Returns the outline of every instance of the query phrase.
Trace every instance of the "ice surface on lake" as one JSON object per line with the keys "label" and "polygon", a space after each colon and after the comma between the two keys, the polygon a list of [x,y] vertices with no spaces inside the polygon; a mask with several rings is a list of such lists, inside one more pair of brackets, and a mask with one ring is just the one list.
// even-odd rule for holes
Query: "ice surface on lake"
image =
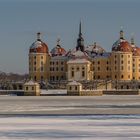
{"label": "ice surface on lake", "polygon": [[66,140],[66,139],[71,140],[136,140],[140,139],[140,116],[138,115],[91,115],[79,116],[81,115],[74,116],[76,115],[70,116],[37,116],[20,116],[16,115],[18,116],[0,116],[0,140],[53,140],[57,139]]}

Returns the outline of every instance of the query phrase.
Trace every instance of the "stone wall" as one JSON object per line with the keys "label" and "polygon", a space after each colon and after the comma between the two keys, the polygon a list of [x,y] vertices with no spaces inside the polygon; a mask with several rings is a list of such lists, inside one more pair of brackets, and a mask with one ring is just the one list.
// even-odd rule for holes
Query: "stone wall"
{"label": "stone wall", "polygon": [[123,90],[124,89],[120,90],[122,89],[118,90],[103,90],[103,94],[106,95],[139,95],[140,94],[140,90],[127,90],[129,89]]}

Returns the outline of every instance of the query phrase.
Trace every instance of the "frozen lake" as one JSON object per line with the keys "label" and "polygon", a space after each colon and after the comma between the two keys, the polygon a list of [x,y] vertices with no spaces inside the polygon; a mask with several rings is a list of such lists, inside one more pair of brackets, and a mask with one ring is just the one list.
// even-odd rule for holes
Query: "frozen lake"
{"label": "frozen lake", "polygon": [[42,116],[36,115],[38,116],[32,116],[28,115],[22,116],[14,115],[16,116],[1,116],[0,119],[0,140],[53,140],[57,139],[64,140],[68,139],[69,140],[139,140],[140,138],[140,115],[71,115],[73,116],[67,115],[62,115]]}

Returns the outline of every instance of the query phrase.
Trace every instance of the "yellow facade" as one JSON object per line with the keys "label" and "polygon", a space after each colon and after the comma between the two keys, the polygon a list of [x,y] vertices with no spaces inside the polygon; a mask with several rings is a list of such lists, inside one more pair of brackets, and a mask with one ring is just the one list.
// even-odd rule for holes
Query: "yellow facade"
{"label": "yellow facade", "polygon": [[42,81],[49,82],[55,82],[59,83],[63,81],[82,81],[103,80],[111,80],[115,81],[119,80],[124,81],[136,80],[140,80],[140,48],[136,47],[133,39],[131,43],[124,39],[122,29],[120,32],[120,38],[113,44],[111,52],[105,52],[105,50],[97,44],[91,45],[87,47],[84,46],[84,40],[82,36],[81,29],[81,24],[80,22],[79,35],[77,41],[77,45],[74,49],[67,52],[60,46],[59,41],[56,46],[50,52],[46,44],[41,41],[40,37],[38,32],[38,37],[36,42],[30,47],[29,58],[29,74],[31,78],[38,82]]}
{"label": "yellow facade", "polygon": [[74,61],[76,60],[71,60],[67,62],[68,72],[67,71],[68,75],[68,76],[67,80],[70,81],[74,81],[72,80],[79,81],[84,81],[89,80],[87,81],[92,80],[93,80],[93,71],[91,69],[91,64],[93,64],[89,61],[84,59],[79,59],[81,60],[78,60]]}
{"label": "yellow facade", "polygon": [[93,63],[93,75],[94,79],[110,79],[111,77],[111,69],[110,65],[111,67],[110,62],[110,57],[100,57],[95,59],[94,59],[92,63]]}
{"label": "yellow facade", "polygon": [[110,79],[115,80],[132,80],[132,53],[130,52],[112,52],[111,55],[111,76],[112,78]]}
{"label": "yellow facade", "polygon": [[138,56],[134,56],[132,62],[133,62],[132,67],[133,74],[132,75],[133,80],[140,80],[140,57]]}
{"label": "yellow facade", "polygon": [[42,53],[30,53],[29,56],[29,73],[30,77],[36,81],[45,81],[47,82],[48,77],[49,79],[49,73],[50,75],[49,71],[50,57],[48,54]]}

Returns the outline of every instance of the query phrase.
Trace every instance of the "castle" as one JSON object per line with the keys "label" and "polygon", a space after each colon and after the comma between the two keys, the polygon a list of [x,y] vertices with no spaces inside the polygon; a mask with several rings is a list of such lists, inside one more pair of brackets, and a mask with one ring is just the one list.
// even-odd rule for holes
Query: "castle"
{"label": "castle", "polygon": [[[55,47],[50,51],[46,43],[43,42],[40,37],[40,33],[37,33],[37,40],[30,46],[29,51],[29,74],[31,78],[38,82],[42,81],[51,83],[54,82],[58,83],[62,81],[88,81],[109,80],[128,83],[127,88],[131,88],[128,86],[132,86],[131,81],[140,81],[140,48],[135,45],[134,39],[132,36],[130,44],[124,37],[124,33],[122,29],[120,32],[120,35],[118,40],[113,44],[111,52],[107,52],[100,46],[96,42],[92,45],[87,46],[85,47],[81,29],[81,21],[79,27],[79,34],[76,47],[68,51],[65,50],[60,44],[60,39],[58,39]],[[123,83],[120,88],[125,84]]]}

